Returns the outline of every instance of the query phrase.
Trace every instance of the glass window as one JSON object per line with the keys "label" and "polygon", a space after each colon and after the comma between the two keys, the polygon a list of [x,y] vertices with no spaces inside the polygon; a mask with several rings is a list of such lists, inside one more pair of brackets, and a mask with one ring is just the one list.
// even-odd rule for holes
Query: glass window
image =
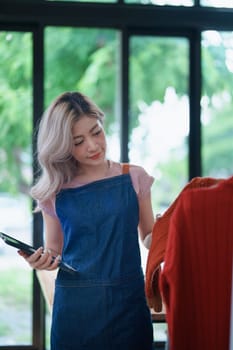
{"label": "glass window", "polygon": [[200,0],[200,4],[204,6],[217,7],[233,8],[233,0]]}
{"label": "glass window", "polygon": [[[120,161],[120,128],[118,96],[118,90],[119,67],[118,60],[119,44],[117,31],[113,30],[87,29],[83,28],[57,27],[47,27],[45,33],[45,94],[46,106],[58,95],[65,91],[77,90],[89,96],[105,113],[105,127],[108,145],[108,154],[110,158],[116,161]],[[50,332],[50,315],[47,311],[46,323],[47,321],[47,336]],[[49,344],[49,335],[45,341]],[[53,50],[49,49],[53,46]]]}
{"label": "glass window", "polygon": [[[180,38],[133,36],[130,40],[129,74],[130,108],[130,118],[129,159],[130,163],[143,166],[155,179],[152,189],[152,204],[154,214],[163,213],[178,194],[188,179],[188,150],[189,116],[188,79],[189,45],[186,39]],[[154,338],[157,342],[166,340],[167,334],[166,323],[161,323],[157,328],[154,324]],[[142,267],[145,273],[148,251],[139,240],[142,260]]]}
{"label": "glass window", "polygon": [[[1,31],[0,36],[0,108],[1,112],[0,125],[0,208],[1,212],[0,219],[0,230],[30,244],[32,243],[32,228],[31,201],[28,195],[28,191],[32,181],[31,152],[32,118],[32,37],[30,33],[24,33]],[[0,273],[1,277],[0,288],[0,344],[5,346],[12,345],[32,345],[32,272],[28,265],[17,253],[17,249],[7,245],[0,239]]]}
{"label": "glass window", "polygon": [[203,89],[203,93],[201,103],[202,111],[201,115],[202,127],[202,160],[203,176],[223,177],[232,175],[233,171],[233,156],[232,147],[233,125],[232,111],[233,109],[233,95],[232,91],[233,81],[233,36],[232,32],[205,31],[202,36],[202,49],[203,55],[202,59]]}
{"label": "glass window", "polygon": [[136,36],[131,38],[130,46],[130,133],[129,154],[130,162],[142,165],[155,177],[155,183],[152,190],[154,213],[164,212],[188,178],[188,150],[189,118],[188,77],[189,46],[187,39],[177,38]]}
{"label": "glass window", "polygon": [[[119,106],[118,102],[119,98],[118,93],[119,66],[118,61],[119,43],[117,31],[104,29],[97,29],[48,27],[45,33],[45,96],[47,105],[59,94],[65,91],[78,90],[89,96],[105,113],[105,125],[108,143],[109,156],[117,161],[120,157],[120,135]],[[53,46],[53,50],[49,49]]]}
{"label": "glass window", "polygon": [[[164,5],[183,6],[193,6],[194,4],[194,0],[127,0],[124,2],[129,3],[136,3],[145,4]],[[103,3],[113,3],[118,1],[116,0],[72,0],[75,2],[84,2]],[[72,2],[69,0],[46,0],[49,1],[55,1],[68,2]]]}
{"label": "glass window", "polygon": [[134,3],[145,4],[145,5],[149,4],[161,6],[167,5],[178,6],[193,6],[194,4],[194,0],[125,0],[126,3]]}
{"label": "glass window", "polygon": [[[189,44],[187,39],[181,38],[142,36],[132,36],[130,40],[129,73],[130,108],[129,159],[130,163],[143,166],[155,179],[152,189],[153,214],[161,213],[167,208],[178,194],[188,179],[188,146],[189,124],[189,105],[188,90],[189,68]],[[153,323],[154,335],[154,342],[167,341],[167,323]],[[139,240],[142,260],[142,266],[145,273],[148,251]]]}
{"label": "glass window", "polygon": [[113,3],[117,1],[115,0],[71,0],[73,1],[69,0],[45,0],[48,1],[65,2],[87,2],[91,3],[89,2],[96,3]]}

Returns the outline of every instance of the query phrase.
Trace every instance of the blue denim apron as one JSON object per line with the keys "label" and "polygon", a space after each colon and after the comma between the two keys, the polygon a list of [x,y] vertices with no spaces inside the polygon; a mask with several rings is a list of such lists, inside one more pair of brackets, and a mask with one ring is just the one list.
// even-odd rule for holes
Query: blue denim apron
{"label": "blue denim apron", "polygon": [[151,317],[146,302],[144,290],[144,277],[142,271],[137,229],[139,216],[138,200],[129,173],[93,182],[84,186],[70,189],[64,189],[56,197],[56,211],[61,223],[64,234],[63,259],[79,271],[73,275],[59,269],[56,281],[51,334],[51,350],[152,350],[153,335]]}

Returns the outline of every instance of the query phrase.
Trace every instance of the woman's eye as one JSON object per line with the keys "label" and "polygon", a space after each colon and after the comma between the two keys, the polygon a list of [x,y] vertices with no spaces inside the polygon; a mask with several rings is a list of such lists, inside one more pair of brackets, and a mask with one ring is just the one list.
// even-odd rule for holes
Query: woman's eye
{"label": "woman's eye", "polygon": [[95,136],[99,135],[102,131],[102,129],[97,130],[94,134],[94,136]]}
{"label": "woman's eye", "polygon": [[83,140],[82,140],[78,142],[76,142],[75,141],[74,146],[78,146],[82,144],[83,142]]}

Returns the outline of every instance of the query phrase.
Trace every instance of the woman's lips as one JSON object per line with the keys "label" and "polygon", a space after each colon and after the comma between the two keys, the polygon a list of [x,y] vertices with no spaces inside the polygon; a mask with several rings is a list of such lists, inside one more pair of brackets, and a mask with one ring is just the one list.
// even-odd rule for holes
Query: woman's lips
{"label": "woman's lips", "polygon": [[96,154],[90,157],[90,159],[94,160],[98,159],[101,155],[101,153],[97,153],[99,154]]}

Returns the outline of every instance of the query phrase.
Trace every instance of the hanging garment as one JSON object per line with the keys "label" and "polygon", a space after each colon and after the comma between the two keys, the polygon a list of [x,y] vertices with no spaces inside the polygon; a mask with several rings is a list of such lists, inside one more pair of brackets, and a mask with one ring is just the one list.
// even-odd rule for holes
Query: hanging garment
{"label": "hanging garment", "polygon": [[162,312],[162,299],[160,290],[159,285],[159,277],[161,272],[161,268],[160,266],[164,261],[165,252],[167,243],[170,219],[177,205],[182,194],[188,190],[195,188],[201,188],[214,186],[223,180],[209,177],[195,177],[185,186],[177,197],[169,207],[163,214],[164,215],[158,217],[154,224],[152,232],[152,240],[151,245],[148,256],[146,268],[146,280],[145,285],[146,295],[149,306],[157,312]]}
{"label": "hanging garment", "polygon": [[166,317],[168,325],[169,345],[169,350],[208,350],[229,350],[230,328],[231,288],[233,248],[233,177],[221,181],[218,185],[205,188],[190,189],[182,194],[171,218],[169,226],[169,232],[163,267],[160,277],[160,285],[162,294],[166,307]]}

